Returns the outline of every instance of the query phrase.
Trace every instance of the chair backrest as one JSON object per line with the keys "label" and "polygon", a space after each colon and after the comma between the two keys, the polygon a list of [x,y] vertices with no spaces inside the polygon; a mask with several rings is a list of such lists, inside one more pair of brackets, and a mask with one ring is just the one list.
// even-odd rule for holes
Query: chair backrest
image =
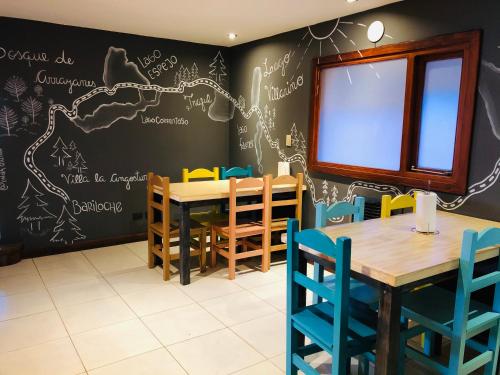
{"label": "chair backrest", "polygon": [[414,213],[416,206],[416,200],[413,196],[405,194],[396,196],[393,199],[391,195],[382,195],[381,206],[381,218],[387,218],[391,216],[391,212],[398,209],[411,208]]}
{"label": "chair backrest", "polygon": [[225,166],[220,168],[221,172],[221,179],[224,180],[231,178],[229,177],[243,178],[248,177],[252,177],[253,175],[253,169],[251,165],[249,165],[245,168],[237,167],[233,167],[228,169],[227,170]]}
{"label": "chair backrest", "polygon": [[327,224],[327,220],[331,218],[338,218],[348,216],[352,216],[352,222],[364,221],[364,214],[365,198],[359,196],[355,197],[354,204],[347,202],[337,202],[333,204],[328,207],[325,203],[318,203],[316,206],[316,218],[315,225],[317,228],[321,227],[325,227]]}
{"label": "chair backrest", "polygon": [[[460,337],[465,337],[465,333],[470,312],[470,305],[471,293],[484,288],[491,286],[495,287],[492,309],[493,312],[500,313],[500,260],[498,263],[497,270],[488,274],[479,277],[473,278],[476,252],[482,249],[500,246],[500,227],[492,227],[479,232],[469,229],[464,231],[462,245],[459,272],[456,295],[453,329],[454,333],[460,333]],[[500,254],[500,249],[497,249]]]}
{"label": "chair backrest", "polygon": [[295,185],[295,198],[289,199],[274,199],[275,195],[272,196],[271,207],[295,206],[295,217],[299,222],[299,229],[301,225],[302,215],[303,184],[303,173],[297,173],[296,177],[289,175],[283,175],[277,177],[272,180],[272,186],[282,185],[286,185],[290,184]]}
{"label": "chair backrest", "polygon": [[216,181],[219,180],[219,168],[215,166],[212,170],[201,168],[195,169],[191,171],[188,170],[190,169],[184,168],[182,170],[182,181],[185,182],[189,182],[190,180],[199,179],[205,179],[212,180]]}
{"label": "chair backrest", "polygon": [[[230,234],[236,228],[237,218],[237,214],[241,212],[262,211],[262,216],[263,226],[269,229],[271,216],[271,208],[270,204],[271,200],[271,175],[265,175],[262,179],[250,177],[245,178],[239,181],[239,183],[235,177],[230,177],[229,219]],[[250,190],[257,190],[257,194],[252,194],[252,197],[258,196],[262,196],[262,201],[258,203],[253,203],[238,205],[236,200],[240,196],[244,196]]]}
{"label": "chair backrest", "polygon": [[[347,344],[349,305],[350,279],[351,247],[351,239],[346,237],[340,237],[336,239],[336,243],[324,233],[316,229],[308,229],[299,231],[298,220],[289,218],[287,229],[287,314],[295,314],[299,307],[299,291],[301,287],[310,290],[332,304],[334,309],[333,341],[333,346],[338,353],[345,353]],[[336,279],[334,290],[307,276],[307,265],[304,259],[301,259],[299,251],[303,251],[303,246],[335,259]]]}
{"label": "chair backrest", "polygon": [[[164,235],[168,237],[170,226],[170,217],[169,186],[169,177],[162,177],[151,172],[148,173],[147,194],[147,215],[148,225],[158,221],[156,218],[161,216],[162,227]],[[155,199],[155,195],[162,198],[160,199]]]}

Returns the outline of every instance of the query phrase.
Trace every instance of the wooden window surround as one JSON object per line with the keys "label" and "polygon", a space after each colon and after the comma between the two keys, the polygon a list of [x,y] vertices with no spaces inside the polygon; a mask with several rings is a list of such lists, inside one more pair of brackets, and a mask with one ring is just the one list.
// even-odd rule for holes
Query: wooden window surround
{"label": "wooden window surround", "polygon": [[[427,188],[430,181],[432,190],[464,195],[467,185],[470,148],[476,91],[481,35],[479,30],[432,37],[425,40],[400,43],[360,51],[318,58],[313,61],[313,70],[308,163],[310,169],[319,172],[387,183],[398,184],[419,188]],[[390,60],[404,57],[407,61],[400,170],[389,170],[327,162],[318,160],[318,144],[321,85],[321,73],[322,69]],[[425,65],[428,61],[450,58],[462,57],[462,65],[455,140],[452,167],[451,171],[444,171],[416,168],[417,163],[422,97],[424,85]]]}

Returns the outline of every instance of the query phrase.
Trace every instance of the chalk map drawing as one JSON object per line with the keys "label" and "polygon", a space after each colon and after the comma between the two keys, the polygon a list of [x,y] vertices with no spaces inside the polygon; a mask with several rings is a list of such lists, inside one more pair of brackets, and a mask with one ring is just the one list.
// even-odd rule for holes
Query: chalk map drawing
{"label": "chalk map drawing", "polygon": [[[123,48],[110,47],[106,58],[103,76],[104,86],[98,87],[75,99],[69,109],[58,103],[49,106],[47,130],[24,153],[24,165],[38,180],[47,191],[62,198],[66,204],[71,200],[66,191],[49,180],[41,169],[36,166],[34,156],[40,146],[50,139],[56,127],[55,118],[57,112],[61,112],[76,126],[88,133],[98,129],[108,128],[120,119],[132,120],[141,112],[158,105],[161,94],[183,94],[186,88],[208,87],[213,89],[217,100],[227,100],[230,110],[228,114],[222,116],[210,115],[211,120],[226,121],[233,117],[233,112],[236,108],[245,120],[250,120],[255,114],[256,120],[256,129],[254,137],[256,157],[259,171],[263,170],[262,162],[263,158],[261,140],[265,139],[272,150],[275,150],[281,161],[300,164],[314,205],[320,202],[351,201],[359,190],[368,190],[393,194],[403,194],[396,186],[359,181],[355,181],[348,186],[346,196],[338,200],[338,189],[334,184],[331,188],[325,180],[322,187],[323,197],[316,193],[316,186],[308,171],[304,145],[295,148],[295,153],[290,155],[281,147],[278,138],[273,139],[266,118],[266,110],[261,109],[260,94],[262,79],[261,67],[255,67],[252,74],[252,87],[250,101],[251,106],[246,110],[246,99],[241,95],[235,98],[221,86],[226,72],[223,57],[219,52],[211,65],[210,78],[192,76],[183,81],[182,73],[175,76],[175,87],[163,87],[149,82],[142,74],[135,63],[129,61]],[[361,56],[356,44],[339,26],[344,25],[355,25],[363,28],[367,25],[337,19],[331,31],[324,36],[317,36],[309,26],[304,35],[297,45],[297,50],[307,44],[300,58],[293,50],[290,56],[298,59],[292,78],[297,73],[313,41],[319,42],[320,56],[322,53],[322,45],[324,41],[330,42],[336,51],[341,52],[332,37],[334,33],[338,33],[352,44]],[[497,182],[500,175],[500,157],[487,176],[468,187],[467,194],[448,202],[438,196],[438,205],[445,210],[454,210],[460,207],[470,198],[487,190]],[[113,103],[100,105],[92,114],[81,117],[79,113],[79,106],[86,101],[98,95],[114,96],[120,89],[137,89],[140,99],[135,103]],[[480,93],[486,107],[488,116],[494,135],[498,138],[500,124],[488,82],[484,82],[480,87]],[[85,237],[76,225],[73,217],[68,217],[64,220],[64,206],[57,222],[59,229],[63,222],[69,223],[69,228],[77,235],[72,239],[81,239]],[[489,63],[483,63],[492,73],[496,80],[500,80],[500,69]],[[154,99],[145,99],[145,91],[154,93]],[[393,39],[390,35],[384,34],[386,38]],[[332,195],[325,198],[325,192]],[[411,194],[414,189],[406,193]]]}

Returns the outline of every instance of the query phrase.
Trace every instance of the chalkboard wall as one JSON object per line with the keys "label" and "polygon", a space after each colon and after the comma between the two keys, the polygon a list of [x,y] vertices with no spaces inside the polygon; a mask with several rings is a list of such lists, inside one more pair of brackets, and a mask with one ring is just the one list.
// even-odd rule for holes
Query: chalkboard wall
{"label": "chalkboard wall", "polygon": [[[253,165],[256,172],[277,174],[277,161],[289,161],[293,172],[304,171],[308,188],[305,201],[305,225],[313,224],[315,203],[349,200],[356,194],[378,199],[382,192],[399,193],[408,191],[407,187],[386,185],[309,172],[306,163],[310,96],[311,60],[316,57],[374,47],[366,38],[367,26],[376,19],[385,23],[385,35],[379,44],[388,44],[474,29],[483,29],[479,87],[476,106],[468,192],[463,196],[439,194],[440,209],[496,220],[500,220],[500,102],[500,25],[495,15],[500,14],[500,3],[496,0],[484,0],[479,3],[465,0],[407,0],[402,2],[230,48],[226,48],[5,18],[0,18],[0,234],[0,242],[25,241],[25,256],[45,254],[74,246],[89,246],[96,241],[121,238],[145,231],[145,173],[152,170],[178,181],[182,167],[210,167],[220,165]],[[292,134],[292,147],[285,147],[285,134]]]}
{"label": "chalkboard wall", "polygon": [[[312,225],[314,221],[314,204],[321,201],[331,203],[341,200],[351,200],[354,195],[364,195],[378,200],[382,192],[396,194],[408,191],[407,187],[386,185],[365,181],[356,181],[331,175],[324,175],[308,171],[306,162],[311,82],[311,61],[316,57],[365,49],[375,47],[368,40],[366,34],[368,25],[377,20],[385,23],[385,34],[379,45],[422,39],[438,35],[476,29],[483,29],[479,87],[476,106],[469,176],[468,190],[466,196],[439,195],[439,205],[441,209],[500,221],[500,101],[500,24],[496,15],[500,14],[500,2],[493,0],[477,2],[462,0],[407,0],[380,8],[285,33],[268,38],[231,48],[231,76],[230,89],[233,96],[252,97],[252,103],[258,103],[263,116],[254,115],[248,120],[237,111],[230,125],[230,159],[232,164],[253,164],[256,170],[276,174],[278,161],[289,161],[293,172],[305,172],[308,188],[305,201],[305,225]],[[285,134],[292,135],[292,147],[285,147]]]}
{"label": "chalkboard wall", "polygon": [[226,90],[229,80],[228,50],[220,47],[144,37],[0,17],[0,187],[0,242],[25,241],[25,256],[41,254],[108,238],[116,238],[145,232],[146,172],[151,171],[170,176],[173,181],[180,181],[182,167],[210,167],[228,164],[228,120],[231,114]]}

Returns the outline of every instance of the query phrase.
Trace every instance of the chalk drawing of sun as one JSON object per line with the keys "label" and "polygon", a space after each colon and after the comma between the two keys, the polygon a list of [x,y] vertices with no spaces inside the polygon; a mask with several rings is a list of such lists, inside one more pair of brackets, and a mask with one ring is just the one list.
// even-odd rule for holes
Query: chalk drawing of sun
{"label": "chalk drawing of sun", "polygon": [[[337,54],[341,54],[341,50],[337,45],[341,43],[336,39],[340,38],[341,41],[347,41],[351,44],[361,57],[363,57],[363,53],[359,50],[358,45],[352,38],[348,36],[348,31],[344,29],[345,26],[350,27],[359,27],[367,29],[368,27],[366,24],[349,21],[343,21],[339,18],[333,21],[333,26],[326,32],[317,31],[315,26],[307,26],[305,33],[297,45],[298,50],[303,46],[306,46],[301,57],[298,61],[295,72],[296,70],[296,73],[302,64],[304,59],[312,45],[318,44],[319,56],[323,56],[323,47],[325,42],[329,46],[333,46],[334,50]],[[369,64],[370,68],[375,72],[377,78],[381,78],[372,64]],[[352,78],[348,67],[346,71],[350,82],[352,83]],[[393,37],[385,32],[383,38],[393,39]],[[342,61],[341,55],[340,60]]]}

